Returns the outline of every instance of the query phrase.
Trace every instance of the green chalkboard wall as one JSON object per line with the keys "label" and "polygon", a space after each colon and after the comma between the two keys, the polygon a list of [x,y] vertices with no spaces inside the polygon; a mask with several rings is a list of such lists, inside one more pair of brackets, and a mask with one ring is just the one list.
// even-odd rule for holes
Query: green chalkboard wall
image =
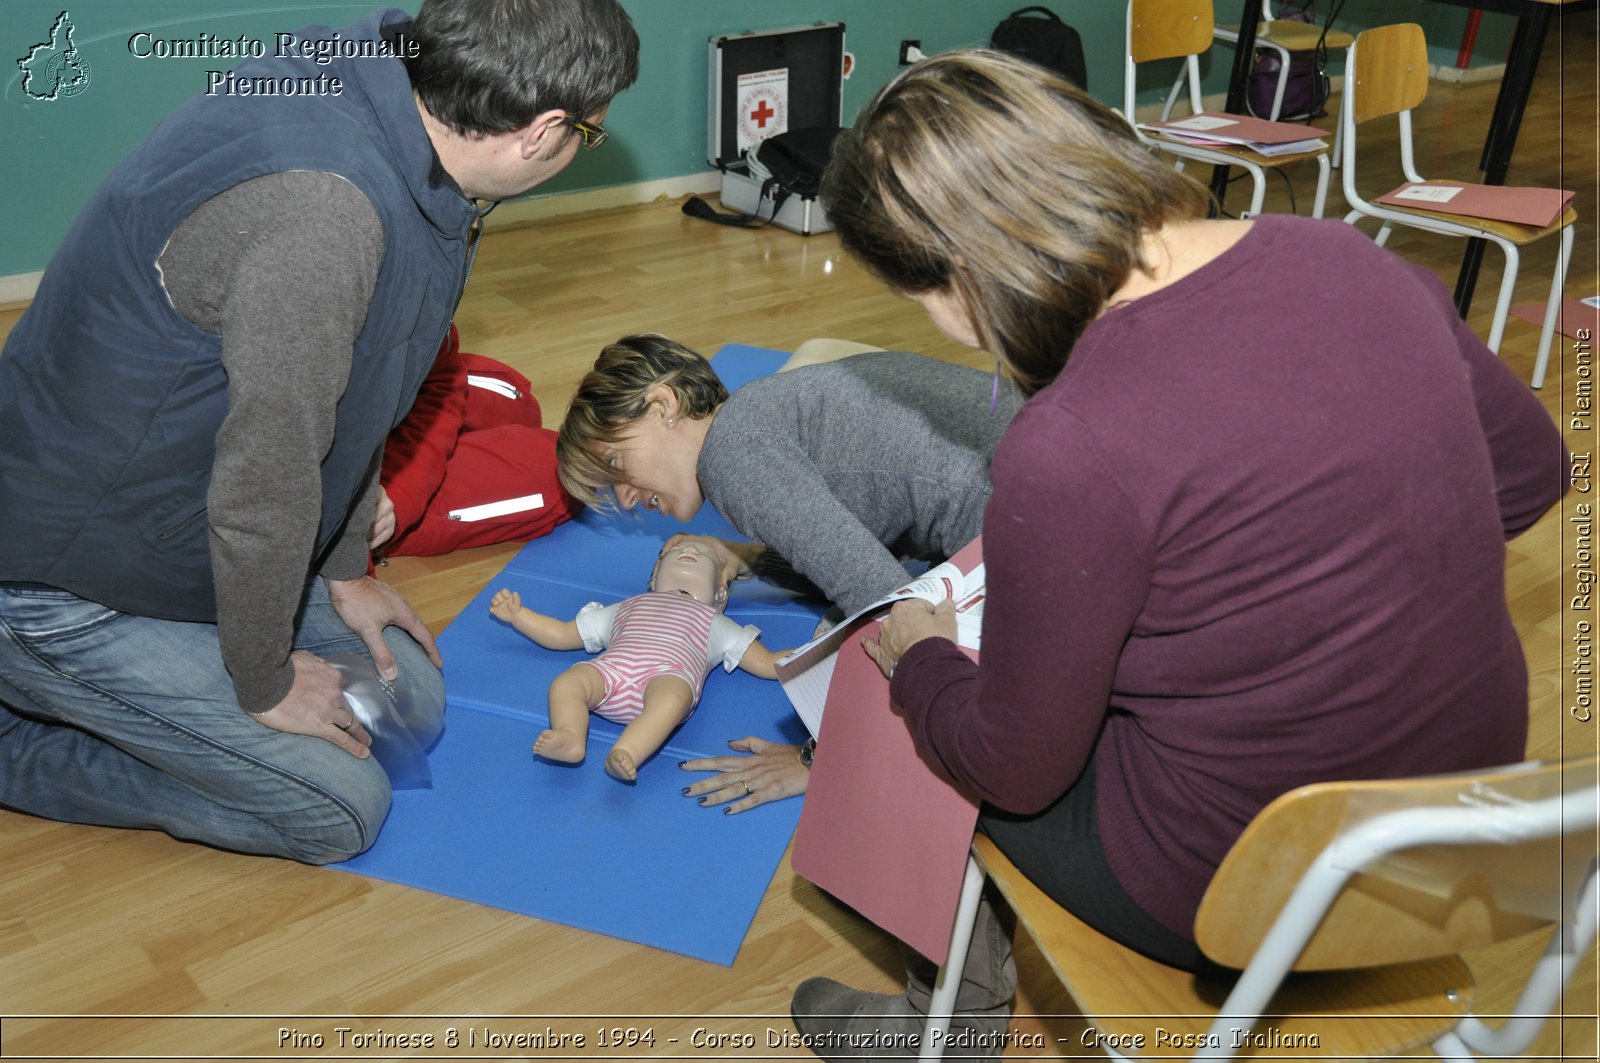
{"label": "green chalkboard wall", "polygon": [[[0,277],[41,270],[89,192],[118,158],[178,102],[206,88],[206,70],[232,66],[232,60],[146,56],[150,39],[241,38],[272,43],[273,34],[316,22],[339,27],[380,5],[319,0],[286,3],[210,0],[2,0],[0,9]],[[919,38],[926,53],[986,43],[990,29],[1022,0],[722,0],[624,0],[643,40],[641,81],[615,102],[606,125],[616,134],[603,151],[587,156],[535,194],[544,195],[677,177],[705,171],[706,39],[716,35],[829,21],[846,23],[846,46],[857,62],[843,94],[846,121],[896,69],[899,41]],[[1056,0],[1051,6],[1084,36],[1091,91],[1107,102],[1120,103],[1124,5],[1113,0]],[[1403,19],[1419,21],[1429,36],[1436,63],[1453,65],[1466,12],[1419,0],[1347,0],[1340,24],[1362,26]],[[45,61],[26,62],[36,45],[45,43],[65,10],[82,67],[73,95],[58,91],[55,99],[34,99],[23,87],[31,69],[44,85]],[[1486,15],[1474,64],[1500,63],[1511,32],[1512,19]],[[1233,53],[1219,47],[1206,64],[1207,91],[1219,90]],[[1235,0],[1218,0],[1222,19],[1231,16]],[[1150,78],[1149,98],[1159,97],[1161,77]]]}

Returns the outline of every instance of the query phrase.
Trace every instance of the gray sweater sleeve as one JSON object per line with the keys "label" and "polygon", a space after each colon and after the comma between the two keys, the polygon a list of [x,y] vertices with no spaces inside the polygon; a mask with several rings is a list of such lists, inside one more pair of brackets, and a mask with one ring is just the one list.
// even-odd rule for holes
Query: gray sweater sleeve
{"label": "gray sweater sleeve", "polygon": [[715,481],[716,508],[733,525],[784,559],[846,613],[853,613],[907,582],[907,569],[851,509],[834,494],[814,460],[792,439],[761,432],[726,432],[701,456],[701,479]]}
{"label": "gray sweater sleeve", "polygon": [[[178,227],[159,261],[173,306],[201,328],[221,335],[230,410],[217,436],[208,507],[221,651],[244,709],[265,712],[283,699],[293,683],[292,648],[295,618],[311,568],[321,503],[320,463],[332,442],[336,405],[348,381],[353,344],[363,325],[383,254],[382,224],[363,194],[343,178],[320,172],[270,174],[244,183],[204,203]],[[348,523],[347,538],[366,535],[359,512]]]}
{"label": "gray sweater sleeve", "polygon": [[988,470],[994,449],[1021,400],[1013,389],[1003,388],[990,409],[995,380],[987,374],[905,352],[877,352],[803,368],[747,383],[719,408],[700,453],[696,470],[704,497],[736,528],[783,558],[847,613],[859,610],[908,581],[901,558],[938,559],[948,557],[979,534],[990,488]]}

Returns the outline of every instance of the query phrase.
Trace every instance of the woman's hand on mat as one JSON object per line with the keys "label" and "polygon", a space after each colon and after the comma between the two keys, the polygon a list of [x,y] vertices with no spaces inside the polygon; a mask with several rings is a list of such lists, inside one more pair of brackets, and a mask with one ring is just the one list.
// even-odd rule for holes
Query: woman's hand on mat
{"label": "woman's hand on mat", "polygon": [[810,770],[801,762],[799,746],[772,742],[751,736],[729,742],[730,747],[749,755],[703,758],[681,762],[680,767],[687,771],[708,771],[717,773],[683,788],[684,795],[698,798],[699,803],[708,807],[725,805],[724,814],[735,814],[769,802],[803,794],[809,782]]}
{"label": "woman's hand on mat", "polygon": [[957,635],[954,605],[948,598],[935,605],[921,599],[906,599],[895,604],[881,625],[877,639],[862,638],[863,647],[885,676],[891,678],[897,662],[912,645],[927,638],[943,638],[955,643]]}
{"label": "woman's hand on mat", "polygon": [[397,525],[396,511],[392,501],[380,485],[377,489],[377,497],[372,525],[369,531],[368,550],[377,550],[389,541],[395,533]]}
{"label": "woman's hand on mat", "polygon": [[344,623],[363,640],[381,677],[392,682],[398,675],[398,665],[383,638],[383,629],[392,624],[407,632],[425,651],[436,667],[443,664],[432,634],[402,595],[392,587],[368,576],[348,581],[328,580],[331,602]]}
{"label": "woman's hand on mat", "polygon": [[281,701],[266,712],[255,714],[254,718],[273,729],[323,738],[361,759],[370,756],[371,737],[343,697],[340,671],[307,651],[298,650],[290,654],[295,676],[289,692]]}

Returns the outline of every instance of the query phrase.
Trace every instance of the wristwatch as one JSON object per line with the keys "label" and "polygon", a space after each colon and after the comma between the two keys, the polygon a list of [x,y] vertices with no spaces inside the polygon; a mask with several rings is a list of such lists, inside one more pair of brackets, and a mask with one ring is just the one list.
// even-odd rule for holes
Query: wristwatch
{"label": "wristwatch", "polygon": [[799,748],[799,758],[801,762],[808,770],[812,767],[814,755],[817,743],[815,737],[806,740]]}

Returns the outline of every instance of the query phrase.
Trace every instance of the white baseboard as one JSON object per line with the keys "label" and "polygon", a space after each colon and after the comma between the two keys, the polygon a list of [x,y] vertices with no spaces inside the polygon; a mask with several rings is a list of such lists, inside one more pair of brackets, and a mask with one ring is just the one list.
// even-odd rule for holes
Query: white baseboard
{"label": "white baseboard", "polygon": [[1503,78],[1506,68],[1504,63],[1480,67],[1458,68],[1453,65],[1429,64],[1429,78],[1442,83],[1457,85],[1473,84],[1488,81],[1497,81]]}
{"label": "white baseboard", "polygon": [[[677,198],[684,195],[716,192],[720,187],[720,173],[712,170],[685,176],[596,189],[531,197],[502,202],[485,220],[486,228],[523,224],[548,218]],[[0,275],[0,307],[32,301],[43,274],[41,270],[28,273]]]}
{"label": "white baseboard", "polygon": [[8,275],[0,275],[0,308],[10,304],[31,302],[43,274],[42,270],[29,273]]}
{"label": "white baseboard", "polygon": [[677,177],[617,186],[504,201],[485,219],[485,228],[527,223],[548,218],[673,199],[686,195],[717,192],[720,187],[721,172],[708,170],[703,172]]}

